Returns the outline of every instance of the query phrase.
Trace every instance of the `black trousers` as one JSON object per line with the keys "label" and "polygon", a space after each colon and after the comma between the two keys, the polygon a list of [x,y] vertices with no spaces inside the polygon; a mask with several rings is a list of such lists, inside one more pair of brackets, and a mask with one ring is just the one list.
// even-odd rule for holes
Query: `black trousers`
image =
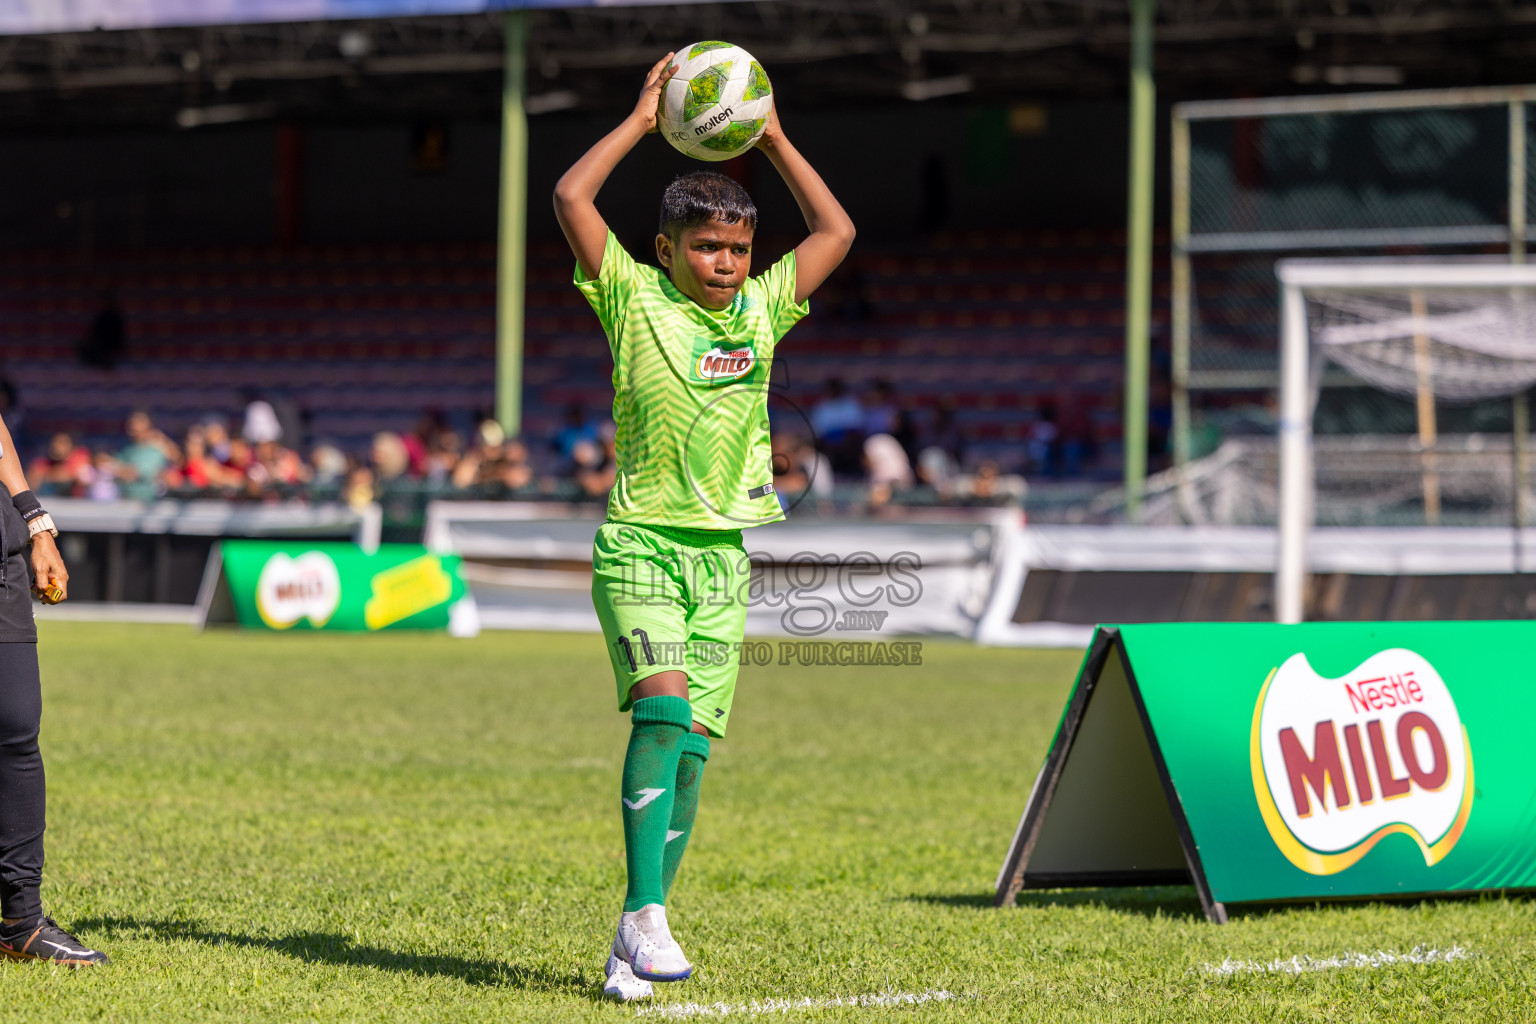
{"label": "black trousers", "polygon": [[36,642],[0,642],[0,911],[6,919],[34,919],[42,913],[39,892],[43,868],[46,791],[44,769],[38,742],[41,713],[41,692]]}

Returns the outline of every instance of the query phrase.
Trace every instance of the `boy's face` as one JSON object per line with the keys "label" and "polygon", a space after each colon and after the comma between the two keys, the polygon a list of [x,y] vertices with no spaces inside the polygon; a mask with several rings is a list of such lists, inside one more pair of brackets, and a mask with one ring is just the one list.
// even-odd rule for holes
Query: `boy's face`
{"label": "boy's face", "polygon": [[708,309],[723,309],[729,306],[746,279],[750,270],[753,228],[743,221],[731,224],[712,219],[699,225],[682,229],[675,240],[663,233],[656,236],[657,260],[667,269],[674,285],[692,300]]}

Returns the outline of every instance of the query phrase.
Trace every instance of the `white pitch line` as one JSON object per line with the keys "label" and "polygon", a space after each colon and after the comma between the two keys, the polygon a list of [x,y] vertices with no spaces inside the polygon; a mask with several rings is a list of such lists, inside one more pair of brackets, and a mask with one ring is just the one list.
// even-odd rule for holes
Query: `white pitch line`
{"label": "white pitch line", "polygon": [[701,1017],[756,1016],[771,1014],[784,1014],[794,1011],[845,1006],[874,1007],[909,1005],[956,1000],[960,996],[943,990],[929,990],[917,993],[887,993],[840,997],[807,997],[796,999],[769,999],[733,1004],[721,1002],[712,1004],[682,1003],[652,1006],[640,1009],[637,1015],[677,1019]]}
{"label": "white pitch line", "polygon": [[1448,950],[1419,945],[1408,952],[1377,951],[1373,953],[1348,952],[1338,956],[1326,957],[1299,956],[1265,962],[1261,961],[1227,959],[1218,964],[1204,963],[1199,970],[1208,975],[1227,976],[1238,974],[1298,974],[1336,969],[1377,968],[1401,964],[1422,964],[1447,963],[1476,956],[1471,950],[1454,943]]}

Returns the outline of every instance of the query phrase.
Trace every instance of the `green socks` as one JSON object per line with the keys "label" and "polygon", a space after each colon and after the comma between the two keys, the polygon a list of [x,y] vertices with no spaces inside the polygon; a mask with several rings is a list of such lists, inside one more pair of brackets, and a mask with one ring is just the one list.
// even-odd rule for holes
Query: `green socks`
{"label": "green socks", "polygon": [[681,758],[678,765],[672,814],[668,830],[662,869],[662,889],[664,896],[669,894],[681,860],[688,844],[697,810],[703,770],[710,754],[710,742],[707,736],[689,732],[684,738]]}
{"label": "green socks", "polygon": [[[633,703],[632,728],[623,771],[622,801],[628,883],[623,911],[635,911],[649,904],[664,904],[663,867],[668,830],[673,819],[680,762],[692,725],[692,711],[688,701],[680,697],[662,696],[639,699]],[[693,800],[696,808],[697,788],[695,784]]]}

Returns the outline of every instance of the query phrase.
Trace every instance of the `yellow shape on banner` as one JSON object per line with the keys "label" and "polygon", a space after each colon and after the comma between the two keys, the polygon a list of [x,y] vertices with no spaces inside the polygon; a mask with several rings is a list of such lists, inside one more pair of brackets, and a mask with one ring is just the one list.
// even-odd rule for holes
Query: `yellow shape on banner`
{"label": "yellow shape on banner", "polygon": [[376,574],[371,581],[372,594],[364,609],[365,626],[370,630],[382,629],[447,601],[452,593],[452,579],[436,555],[425,555]]}

